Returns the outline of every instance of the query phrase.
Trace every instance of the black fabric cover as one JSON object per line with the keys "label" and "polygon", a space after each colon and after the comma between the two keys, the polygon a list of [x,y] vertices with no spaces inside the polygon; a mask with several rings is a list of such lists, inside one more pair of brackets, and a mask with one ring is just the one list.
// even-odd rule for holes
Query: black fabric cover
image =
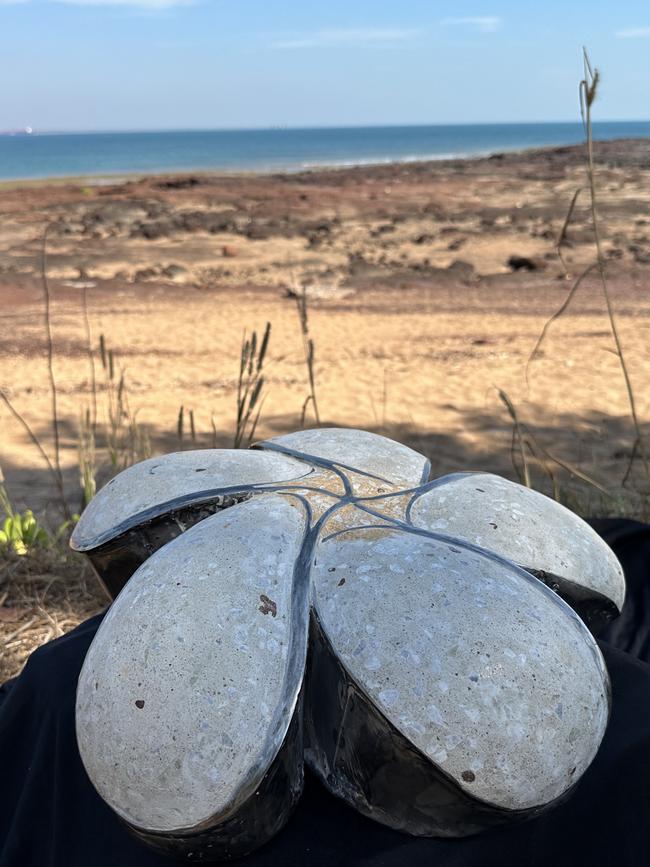
{"label": "black fabric cover", "polygon": [[[634,522],[619,520],[595,523],[599,532],[612,544],[627,571],[628,597],[623,616],[605,630],[601,645],[612,680],[613,712],[600,752],[567,803],[534,821],[514,827],[460,840],[415,839],[391,830],[363,817],[331,795],[307,772],[304,794],[290,823],[276,838],[240,864],[260,867],[362,865],[369,867],[415,865],[447,867],[487,867],[491,865],[620,867],[650,864],[650,664],[650,591],[647,578],[650,561],[650,527]],[[100,614],[70,633],[34,652],[20,677],[0,689],[0,867],[165,867],[176,862],[152,852],[132,836],[96,794],[83,769],[77,749],[74,728],[74,702],[77,677],[87,650],[101,620]]]}
{"label": "black fabric cover", "polygon": [[650,664],[650,525],[624,519],[601,519],[591,521],[593,526],[615,551],[625,570],[626,582],[626,598],[622,614],[600,632],[599,637],[604,641]]}

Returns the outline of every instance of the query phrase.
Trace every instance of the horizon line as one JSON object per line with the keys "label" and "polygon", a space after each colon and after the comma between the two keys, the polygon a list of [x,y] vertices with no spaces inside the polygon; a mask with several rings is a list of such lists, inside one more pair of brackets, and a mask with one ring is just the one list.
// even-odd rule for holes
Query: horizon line
{"label": "horizon line", "polygon": [[[405,123],[316,125],[296,126],[277,124],[247,127],[183,127],[119,128],[57,129],[26,126],[0,130],[0,136],[28,138],[49,135],[116,135],[179,133],[223,133],[268,132],[330,131],[343,130],[426,128],[461,127],[520,126],[561,125],[582,126],[582,120],[477,121],[468,121],[449,123]],[[593,120],[593,125],[609,124],[650,123],[650,118],[605,119]]]}

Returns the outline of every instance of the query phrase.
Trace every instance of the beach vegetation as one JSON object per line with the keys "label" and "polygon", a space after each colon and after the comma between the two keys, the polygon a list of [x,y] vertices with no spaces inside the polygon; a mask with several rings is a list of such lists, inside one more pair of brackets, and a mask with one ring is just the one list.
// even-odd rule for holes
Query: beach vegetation
{"label": "beach vegetation", "polygon": [[244,332],[242,340],[237,388],[237,399],[233,448],[248,447],[253,441],[260,418],[265,399],[265,378],[264,367],[271,334],[271,323],[267,322],[260,340],[255,329],[249,338]]}
{"label": "beach vegetation", "polygon": [[[40,244],[40,270],[47,373],[45,378],[49,399],[49,424],[41,433],[21,411],[10,388],[0,389],[0,398],[39,455],[57,497],[58,512],[52,529],[29,508],[16,510],[0,474],[0,614],[7,600],[28,614],[22,625],[3,638],[0,664],[4,654],[11,668],[0,670],[0,679],[16,670],[30,648],[57,635],[106,601],[93,584],[86,584],[90,567],[67,548],[67,539],[80,511],[87,505],[100,487],[119,471],[152,455],[150,432],[139,420],[126,367],[122,364],[110,333],[93,337],[86,286],[81,289],[80,306],[88,387],[78,407],[76,486],[64,480],[61,457],[62,431],[46,245],[53,223],[46,224]],[[633,514],[646,519],[650,514],[650,470],[633,381],[608,280],[599,211],[599,191],[594,162],[592,115],[600,78],[584,52],[584,74],[578,90],[585,133],[585,181],[572,193],[560,232],[551,241],[568,287],[561,303],[544,324],[524,365],[527,382],[554,326],[569,311],[578,292],[595,276],[607,317],[611,351],[617,360],[634,436],[621,465],[621,489],[614,490],[551,447],[504,388],[495,389],[511,425],[510,460],[519,483],[542,490],[582,515]],[[216,448],[226,439],[235,449],[251,446],[262,422],[269,387],[272,323],[267,321],[264,330],[246,329],[242,335],[237,368],[231,372],[235,398],[232,414],[219,425],[227,434],[220,437],[213,414],[207,434],[201,430],[201,409],[190,406],[186,395],[180,394],[163,437],[181,449],[209,444]],[[316,367],[317,350],[310,315],[311,297],[306,280],[292,277],[289,293],[297,314],[296,353],[304,374],[294,397],[301,425],[322,423],[324,409]],[[575,274],[565,254],[578,203],[588,197],[594,257]],[[390,435],[387,417],[387,373],[385,368],[380,413],[374,410],[378,428]]]}
{"label": "beach vegetation", "polygon": [[[598,189],[595,172],[592,109],[597,96],[600,79],[599,70],[592,66],[587,50],[583,48],[583,76],[579,85],[580,110],[585,134],[586,150],[585,164],[586,185],[577,188],[571,198],[568,210],[555,244],[555,249],[564,271],[566,279],[571,281],[570,289],[561,304],[545,323],[526,362],[525,377],[528,384],[531,365],[539,356],[551,328],[569,309],[577,293],[589,275],[596,274],[599,279],[613,345],[610,351],[618,358],[635,435],[628,462],[623,470],[621,488],[625,487],[633,477],[634,462],[638,457],[641,461],[646,484],[641,491],[644,517],[649,506],[650,490],[650,472],[634,388],[607,276],[607,264],[603,249],[598,203]],[[530,427],[522,423],[511,400],[503,390],[499,390],[499,396],[512,420],[511,462],[521,483],[532,487],[530,464],[531,460],[549,477],[554,498],[569,500],[559,486],[553,467],[561,468],[574,478],[593,488],[602,495],[599,501],[610,512],[621,503],[621,496],[608,491],[604,486],[574,465],[543,448]],[[564,256],[568,233],[580,195],[585,189],[588,193],[595,257],[573,278]],[[584,515],[591,512],[584,504],[589,501],[573,492],[570,500]]]}

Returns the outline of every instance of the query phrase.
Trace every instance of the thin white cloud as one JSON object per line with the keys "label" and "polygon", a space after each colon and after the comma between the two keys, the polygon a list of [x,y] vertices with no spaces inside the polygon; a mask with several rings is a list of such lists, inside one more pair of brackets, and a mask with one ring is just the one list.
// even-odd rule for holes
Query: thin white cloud
{"label": "thin white cloud", "polygon": [[414,29],[351,28],[343,29],[322,30],[312,33],[275,41],[270,46],[275,49],[294,49],[369,44],[394,44],[415,38],[420,32]]}
{"label": "thin white cloud", "polygon": [[484,33],[492,33],[498,31],[502,25],[502,19],[496,16],[469,16],[467,17],[459,17],[445,18],[442,23],[446,25],[457,25],[466,26]]}
{"label": "thin white cloud", "polygon": [[[174,7],[195,5],[196,0],[49,0],[50,3],[55,3],[67,5],[101,7],[129,7],[147,10],[161,10],[170,9]],[[0,6],[7,5],[23,5],[31,2],[31,0],[0,0]]]}
{"label": "thin white cloud", "polygon": [[180,6],[187,6],[193,4],[193,0],[51,0],[51,2],[80,6],[107,7],[132,7],[151,10],[162,10]]}
{"label": "thin white cloud", "polygon": [[650,26],[646,27],[641,27],[624,29],[619,31],[615,34],[617,38],[625,39],[644,38],[650,38]]}

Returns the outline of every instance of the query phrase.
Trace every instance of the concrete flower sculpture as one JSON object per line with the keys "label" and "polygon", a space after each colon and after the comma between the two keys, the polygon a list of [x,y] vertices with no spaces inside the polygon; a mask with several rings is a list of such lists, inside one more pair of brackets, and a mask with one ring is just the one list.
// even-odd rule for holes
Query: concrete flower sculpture
{"label": "concrete flower sculpture", "polygon": [[533,816],[564,799],[593,759],[605,731],[609,710],[609,683],[602,657],[585,623],[615,614],[625,597],[622,571],[613,553],[582,520],[542,495],[490,474],[455,474],[429,482],[428,460],[403,445],[361,430],[323,429],[280,436],[249,451],[219,450],[183,452],[145,461],[121,473],[94,498],[74,531],[72,547],[86,553],[115,599],[87,655],[77,689],[77,736],[83,762],[97,791],[134,832],[154,846],[198,861],[237,857],[262,844],[284,825],[301,792],[304,758],[329,789],[369,817],[415,835],[459,836]]}

